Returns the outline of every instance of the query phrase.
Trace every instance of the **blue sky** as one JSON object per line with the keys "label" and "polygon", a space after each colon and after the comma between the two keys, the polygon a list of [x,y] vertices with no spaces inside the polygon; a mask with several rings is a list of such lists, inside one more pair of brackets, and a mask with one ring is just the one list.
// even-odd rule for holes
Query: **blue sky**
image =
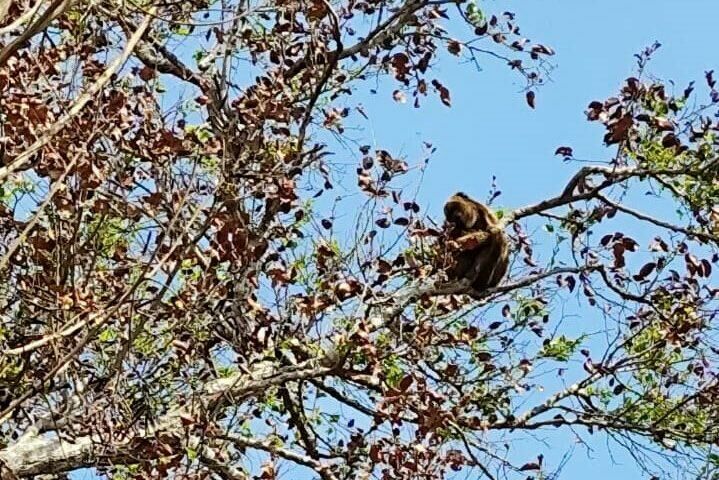
{"label": "blue sky", "polygon": [[[536,110],[529,109],[521,92],[523,81],[499,61],[486,57],[479,73],[470,65],[447,61],[438,66],[437,75],[452,92],[452,108],[446,108],[437,99],[427,99],[419,112],[408,104],[393,103],[391,99],[392,85],[387,83],[374,95],[359,95],[370,118],[366,132],[356,135],[365,138],[371,135],[376,143],[407,154],[410,162],[418,160],[422,140],[430,141],[437,147],[419,194],[421,201],[436,216],[447,195],[457,189],[484,199],[495,174],[503,191],[498,204],[512,208],[536,201],[559,191],[577,166],[565,164],[553,154],[558,145],[572,146],[576,157],[604,161],[612,152],[602,146],[602,127],[586,121],[583,112],[590,101],[613,95],[626,77],[632,75],[635,62],[633,55],[656,40],[663,44],[649,67],[649,72],[674,81],[680,90],[691,80],[701,81],[705,70],[719,69],[719,58],[716,47],[716,23],[719,18],[719,3],[715,0],[546,0],[482,1],[477,3],[486,11],[500,12],[507,10],[515,12],[523,34],[532,40],[553,46],[557,53],[552,59],[556,66],[547,85],[537,92]],[[626,453],[615,447],[609,456],[600,434],[592,445],[596,450],[590,457],[580,447],[564,469],[562,478],[633,480],[641,477]],[[550,449],[558,459],[569,446],[569,437],[549,436]],[[73,479],[92,479],[90,474],[76,474]],[[667,471],[667,479],[676,477]]]}

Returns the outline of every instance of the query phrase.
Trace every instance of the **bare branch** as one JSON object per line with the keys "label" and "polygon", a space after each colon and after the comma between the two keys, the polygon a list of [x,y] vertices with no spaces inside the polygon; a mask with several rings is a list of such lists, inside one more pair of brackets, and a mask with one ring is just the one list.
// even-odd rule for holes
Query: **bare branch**
{"label": "bare branch", "polygon": [[597,193],[597,198],[603,202],[619,211],[623,212],[636,218],[653,224],[660,227],[676,232],[684,234],[691,238],[695,238],[707,242],[719,243],[719,237],[702,232],[692,230],[660,220],[611,200],[603,195]]}
{"label": "bare branch", "polygon": [[[33,17],[45,2],[42,0],[37,0],[35,4],[14,21],[5,27],[0,28],[0,36],[9,33],[18,28]],[[12,0],[3,0],[0,4],[0,22],[2,22],[8,10]]]}
{"label": "bare branch", "polygon": [[[64,187],[64,180],[74,168],[80,155],[76,154],[72,160],[68,165],[49,191],[46,198],[38,208],[34,216],[27,224],[19,236],[18,235],[8,247],[7,251],[0,260],[0,271],[4,270],[17,249],[27,238],[28,235],[40,219],[44,210],[49,204],[57,193]],[[9,351],[6,351],[5,354],[13,354]]]}

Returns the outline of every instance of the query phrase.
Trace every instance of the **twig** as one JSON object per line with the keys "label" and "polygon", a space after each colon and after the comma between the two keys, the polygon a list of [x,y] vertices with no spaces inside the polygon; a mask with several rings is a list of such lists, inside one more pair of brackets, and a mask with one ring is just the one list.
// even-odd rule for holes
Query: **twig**
{"label": "twig", "polygon": [[[339,61],[349,57],[356,55],[364,49],[380,43],[386,38],[393,35],[405,25],[404,21],[406,20],[417,11],[428,5],[428,1],[409,1],[386,20],[373,29],[363,40],[345,49],[337,55]],[[308,60],[302,60],[291,67],[285,74],[285,78],[291,78],[297,75],[308,66]],[[447,3],[453,3],[455,0],[447,0]]]}
{"label": "twig", "polygon": [[310,99],[305,116],[299,130],[297,144],[297,151],[301,152],[303,147],[307,129],[312,117],[312,113],[325,85],[328,81],[330,76],[337,66],[340,58],[343,52],[343,47],[338,16],[327,0],[323,0],[326,8],[328,9],[333,26],[333,36],[337,46],[335,50],[329,54],[330,58],[321,78],[320,78]]}
{"label": "twig", "polygon": [[683,233],[690,237],[694,237],[709,242],[719,243],[719,239],[716,236],[700,232],[693,231],[686,228],[663,221],[655,218],[611,200],[601,194],[597,193],[596,197],[603,202],[612,207],[636,218],[653,224],[672,231]]}
{"label": "twig", "polygon": [[213,438],[225,440],[230,442],[241,448],[250,448],[264,451],[278,456],[291,461],[297,464],[305,466],[314,470],[325,480],[337,480],[337,477],[332,474],[329,470],[329,466],[307,456],[278,446],[273,442],[269,440],[260,440],[249,438],[243,438],[235,436],[220,435]]}
{"label": "twig", "polygon": [[501,428],[517,428],[525,427],[529,420],[555,407],[558,402],[579,392],[585,387],[601,377],[602,376],[599,372],[595,372],[579,382],[574,384],[550,397],[543,403],[538,405],[511,421],[498,422],[490,427],[494,429]]}

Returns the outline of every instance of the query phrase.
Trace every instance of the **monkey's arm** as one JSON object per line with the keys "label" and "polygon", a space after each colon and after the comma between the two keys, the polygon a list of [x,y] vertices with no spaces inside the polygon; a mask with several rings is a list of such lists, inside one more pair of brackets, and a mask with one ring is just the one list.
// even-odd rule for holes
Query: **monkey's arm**
{"label": "monkey's arm", "polygon": [[489,232],[483,231],[474,231],[458,237],[455,241],[461,248],[465,250],[474,249],[484,244],[488,240],[490,236]]}

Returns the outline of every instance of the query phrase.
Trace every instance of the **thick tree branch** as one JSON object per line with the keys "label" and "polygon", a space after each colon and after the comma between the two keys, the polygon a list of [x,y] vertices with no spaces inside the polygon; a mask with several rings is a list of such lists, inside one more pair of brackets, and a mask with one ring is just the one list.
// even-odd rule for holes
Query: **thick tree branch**
{"label": "thick tree branch", "polygon": [[[633,168],[625,169],[621,169],[597,166],[599,167],[584,167],[572,177],[561,194],[556,196],[528,206],[517,209],[502,218],[501,225],[507,225],[513,221],[575,202],[592,198],[600,191],[627,179],[633,176],[639,176],[644,172]],[[607,179],[599,185],[591,188],[586,192],[578,194],[574,193],[576,188],[588,175],[603,173]]]}
{"label": "thick tree branch", "polygon": [[[517,209],[502,218],[501,222],[504,226],[521,218],[526,217],[577,201],[595,198],[602,190],[632,178],[653,178],[658,179],[662,176],[679,176],[686,175],[696,178],[702,178],[708,171],[719,163],[719,159],[708,163],[700,168],[655,168],[600,166],[590,166],[581,168],[568,182],[561,194],[534,204]],[[577,187],[591,175],[601,175],[605,178],[600,184],[594,187],[587,187],[585,192],[578,194],[574,193]]]}
{"label": "thick tree branch", "polygon": [[389,320],[396,318],[403,310],[423,296],[435,296],[459,294],[471,294],[475,300],[484,300],[490,297],[525,287],[551,276],[568,273],[579,273],[592,271],[599,267],[586,266],[582,267],[562,267],[531,275],[509,283],[505,283],[478,293],[473,291],[470,284],[465,281],[455,281],[425,286],[410,286],[404,291],[398,292],[395,297],[399,298],[396,306],[384,316]]}
{"label": "thick tree branch", "polygon": [[[4,463],[6,468],[18,477],[52,473],[59,473],[91,465],[95,466],[108,465],[127,461],[132,450],[133,441],[140,439],[151,440],[161,434],[170,434],[183,435],[183,418],[195,418],[200,416],[200,405],[205,402],[193,402],[192,406],[177,407],[156,420],[154,426],[114,444],[108,444],[106,439],[93,436],[78,437],[71,442],[62,440],[56,437],[42,436],[32,430],[13,444],[0,451],[0,464]],[[202,397],[216,409],[235,403],[251,395],[260,394],[268,389],[292,381],[307,379],[319,379],[331,373],[334,369],[317,365],[322,362],[316,358],[291,367],[279,368],[271,362],[256,364],[249,374],[240,373],[208,383],[205,388]]]}

